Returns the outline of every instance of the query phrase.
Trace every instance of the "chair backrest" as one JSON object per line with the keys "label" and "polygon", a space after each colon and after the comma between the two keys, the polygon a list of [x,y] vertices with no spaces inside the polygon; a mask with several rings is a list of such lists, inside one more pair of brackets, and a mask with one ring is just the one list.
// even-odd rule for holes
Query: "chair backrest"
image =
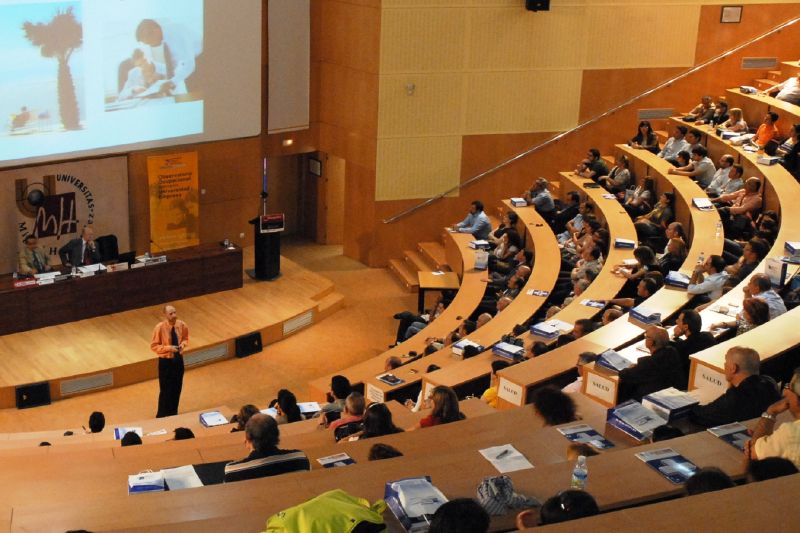
{"label": "chair backrest", "polygon": [[103,262],[104,261],[118,260],[119,256],[118,240],[116,236],[112,234],[99,237],[95,239]]}
{"label": "chair backrest", "polygon": [[337,427],[334,431],[334,437],[337,442],[354,434],[363,430],[364,427],[362,422],[351,422]]}

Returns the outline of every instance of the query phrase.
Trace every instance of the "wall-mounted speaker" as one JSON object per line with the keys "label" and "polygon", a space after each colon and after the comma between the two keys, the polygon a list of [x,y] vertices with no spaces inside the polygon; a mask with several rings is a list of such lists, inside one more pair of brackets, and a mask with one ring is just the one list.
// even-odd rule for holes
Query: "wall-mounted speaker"
{"label": "wall-mounted speaker", "polygon": [[526,0],[526,9],[532,11],[549,11],[550,7],[550,0]]}
{"label": "wall-mounted speaker", "polygon": [[235,340],[235,356],[238,358],[242,358],[262,351],[262,340],[260,332],[255,332],[238,337]]}
{"label": "wall-mounted speaker", "polygon": [[16,405],[18,409],[22,409],[27,408],[45,405],[49,405],[51,401],[50,389],[49,382],[42,382],[40,383],[16,386]]}

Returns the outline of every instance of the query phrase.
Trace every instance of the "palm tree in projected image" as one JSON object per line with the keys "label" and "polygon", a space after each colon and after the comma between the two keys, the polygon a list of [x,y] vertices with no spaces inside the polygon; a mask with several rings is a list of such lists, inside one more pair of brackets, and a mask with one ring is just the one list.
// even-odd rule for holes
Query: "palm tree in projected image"
{"label": "palm tree in projected image", "polygon": [[25,22],[23,28],[26,37],[32,44],[41,48],[41,56],[49,58],[56,58],[58,62],[58,97],[61,121],[66,130],[77,130],[81,128],[79,118],[79,111],[75,87],[69,64],[70,57],[74,51],[82,45],[82,26],[75,18],[72,7],[68,7],[64,10],[57,10],[52,20],[48,24]]}

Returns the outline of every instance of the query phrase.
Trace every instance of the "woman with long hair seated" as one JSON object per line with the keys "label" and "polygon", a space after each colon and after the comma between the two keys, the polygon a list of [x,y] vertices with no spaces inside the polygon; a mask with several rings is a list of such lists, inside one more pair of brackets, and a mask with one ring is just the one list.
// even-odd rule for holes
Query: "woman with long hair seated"
{"label": "woman with long hair seated", "polygon": [[364,429],[357,437],[358,440],[398,433],[404,431],[393,424],[392,413],[384,403],[373,403],[365,410],[363,421]]}
{"label": "woman with long hair seated", "polygon": [[629,142],[629,144],[632,148],[639,149],[644,149],[656,154],[659,152],[659,147],[658,138],[653,129],[650,122],[646,120],[644,120],[639,123],[637,133]]}
{"label": "woman with long hair seated", "polygon": [[281,389],[278,393],[277,403],[275,405],[278,415],[274,418],[278,424],[282,424],[295,422],[303,420],[295,395],[287,389]]}
{"label": "woman with long hair seated", "polygon": [[445,386],[436,386],[433,390],[431,396],[433,407],[431,414],[420,420],[419,425],[412,429],[422,428],[454,422],[465,419],[465,415],[460,411],[457,395],[452,388]]}

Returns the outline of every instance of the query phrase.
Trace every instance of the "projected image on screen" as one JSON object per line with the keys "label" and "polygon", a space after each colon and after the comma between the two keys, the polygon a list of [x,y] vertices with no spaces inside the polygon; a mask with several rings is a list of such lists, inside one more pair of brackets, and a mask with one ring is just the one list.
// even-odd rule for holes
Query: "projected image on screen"
{"label": "projected image on screen", "polygon": [[131,6],[128,1],[121,10],[115,9],[104,22],[104,32],[103,36],[105,111],[115,111],[138,107],[197,101],[202,99],[203,43],[202,37],[203,27],[202,3],[161,3],[153,9],[142,9],[141,5]]}
{"label": "projected image on screen", "polygon": [[0,128],[0,137],[35,136],[39,134],[54,134],[82,129],[85,120],[84,103],[81,2],[52,2],[52,3],[0,6],[0,54],[9,58],[1,62],[13,66],[0,72],[0,107],[3,117],[7,117],[4,127]]}
{"label": "projected image on screen", "polygon": [[0,167],[91,156],[257,135],[261,128],[261,0],[18,0],[0,0]]}

